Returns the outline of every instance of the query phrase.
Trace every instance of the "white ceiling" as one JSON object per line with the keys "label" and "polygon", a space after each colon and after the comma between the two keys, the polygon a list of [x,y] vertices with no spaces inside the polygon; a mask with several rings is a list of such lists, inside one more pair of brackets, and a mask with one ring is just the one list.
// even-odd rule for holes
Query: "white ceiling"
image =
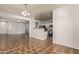
{"label": "white ceiling", "polygon": [[[64,5],[59,4],[61,5],[57,4],[59,5],[55,4],[28,4],[27,6],[27,10],[30,14],[29,18],[30,17],[37,17],[37,15],[38,15],[44,12],[45,14],[43,15],[47,14],[45,13],[46,11],[48,15],[48,12],[54,11],[52,10],[60,7]],[[23,11],[24,11],[24,6],[25,8],[24,4],[0,4],[0,11],[6,12],[17,15],[24,16],[20,13]],[[38,18],[39,18],[40,17],[38,17]]]}

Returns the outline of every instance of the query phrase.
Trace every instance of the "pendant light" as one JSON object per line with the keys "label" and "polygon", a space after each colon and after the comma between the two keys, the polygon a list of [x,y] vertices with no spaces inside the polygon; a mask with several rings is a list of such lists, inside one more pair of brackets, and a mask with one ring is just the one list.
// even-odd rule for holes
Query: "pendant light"
{"label": "pendant light", "polygon": [[27,4],[24,4],[24,11],[22,11],[22,15],[25,16],[29,16],[30,14],[27,10]]}

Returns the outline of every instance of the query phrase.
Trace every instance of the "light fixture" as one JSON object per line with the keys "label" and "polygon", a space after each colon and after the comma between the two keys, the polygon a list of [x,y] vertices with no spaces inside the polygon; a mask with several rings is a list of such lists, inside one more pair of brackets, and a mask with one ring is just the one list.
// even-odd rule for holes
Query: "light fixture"
{"label": "light fixture", "polygon": [[6,24],[4,23],[6,22],[1,22],[2,25]]}
{"label": "light fixture", "polygon": [[27,10],[27,4],[24,4],[25,8],[24,6],[24,12],[23,10],[21,14],[24,16],[29,16],[30,14]]}
{"label": "light fixture", "polygon": [[27,13],[28,17],[30,14],[31,13]]}

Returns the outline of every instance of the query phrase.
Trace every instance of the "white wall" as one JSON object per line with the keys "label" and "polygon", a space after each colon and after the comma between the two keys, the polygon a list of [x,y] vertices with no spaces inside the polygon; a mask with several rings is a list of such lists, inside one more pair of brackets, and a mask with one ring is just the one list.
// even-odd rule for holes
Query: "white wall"
{"label": "white wall", "polygon": [[53,21],[54,26],[53,31],[54,36],[53,39],[54,43],[60,44],[63,45],[74,48],[79,49],[79,5],[70,5],[66,6],[53,10],[53,18],[54,16]]}
{"label": "white wall", "polygon": [[[2,12],[2,11],[0,12],[1,19],[0,20],[2,21],[4,21],[5,19],[9,21],[16,21],[17,19],[20,19],[20,20],[27,20],[27,21],[30,21],[31,18],[17,15],[19,15],[11,14],[6,12]],[[24,33],[26,27],[24,27],[24,25],[21,24],[17,24],[17,25],[14,24],[13,26],[15,28],[15,32],[12,32],[13,29],[11,29],[10,34],[14,33],[13,34],[21,34]],[[5,25],[4,26],[0,24],[0,34],[5,34],[6,31]],[[18,28],[19,27],[20,30],[19,31],[17,30]],[[1,28],[1,26],[3,26],[3,28]],[[21,25],[21,27],[18,26]],[[24,27],[24,29],[22,27]],[[8,34],[9,34],[9,31]],[[3,19],[2,18],[3,18]],[[1,19],[2,19],[2,20]],[[30,29],[30,28],[29,28]],[[12,32],[12,33],[11,33]]]}
{"label": "white wall", "polygon": [[10,22],[5,23],[7,22],[0,22],[0,34],[21,34],[25,33],[25,28],[26,28],[24,24],[22,23]]}

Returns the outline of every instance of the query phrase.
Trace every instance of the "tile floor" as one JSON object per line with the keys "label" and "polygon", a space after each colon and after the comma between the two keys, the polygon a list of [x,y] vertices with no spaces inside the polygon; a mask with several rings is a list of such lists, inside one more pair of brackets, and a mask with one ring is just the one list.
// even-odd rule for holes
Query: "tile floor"
{"label": "tile floor", "polygon": [[3,54],[79,54],[79,50],[78,50],[71,48],[67,47],[57,44],[53,43],[52,45],[52,39],[50,38],[47,39],[43,41],[44,40],[41,40],[33,38],[27,38],[26,35],[10,35],[6,36],[4,35],[0,35],[0,53]]}

